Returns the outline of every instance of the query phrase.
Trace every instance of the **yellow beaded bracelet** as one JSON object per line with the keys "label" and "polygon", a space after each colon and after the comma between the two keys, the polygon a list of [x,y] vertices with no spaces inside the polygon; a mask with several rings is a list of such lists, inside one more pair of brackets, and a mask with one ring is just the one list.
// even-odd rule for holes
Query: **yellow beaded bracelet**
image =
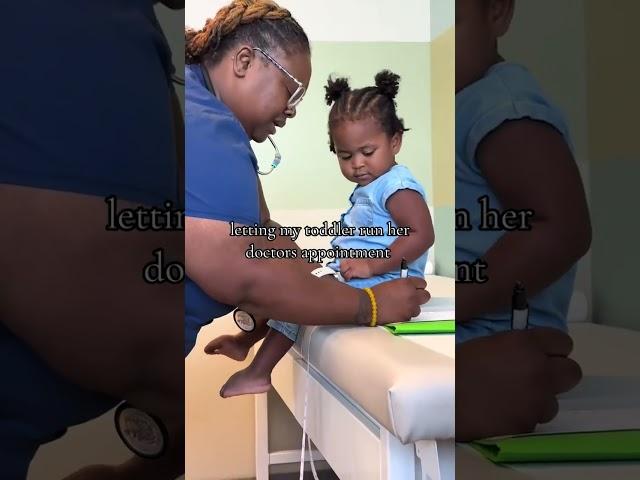
{"label": "yellow beaded bracelet", "polygon": [[364,288],[364,290],[368,295],[370,299],[371,303],[372,312],[372,316],[370,324],[370,327],[375,327],[377,322],[377,304],[375,296],[371,288]]}

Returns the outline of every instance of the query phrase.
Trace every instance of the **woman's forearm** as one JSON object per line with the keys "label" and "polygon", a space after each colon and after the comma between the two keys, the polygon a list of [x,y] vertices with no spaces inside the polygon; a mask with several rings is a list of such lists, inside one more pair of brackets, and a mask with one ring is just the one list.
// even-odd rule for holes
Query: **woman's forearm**
{"label": "woman's forearm", "polygon": [[[189,279],[196,283],[209,297],[223,304],[239,306],[260,316],[302,324],[368,324],[372,317],[372,304],[366,292],[325,278],[318,279],[308,273],[317,266],[300,257],[300,252],[289,237],[276,237],[272,242],[264,237],[251,237],[230,235],[230,225],[226,222],[187,217],[185,234],[186,270]],[[425,290],[426,282],[421,279],[387,281],[372,288],[377,299],[379,324],[407,320],[419,312],[419,305],[427,301],[429,296]],[[254,251],[260,250],[281,255],[284,250],[289,259],[262,259],[248,258],[251,245]]]}
{"label": "woman's forearm", "polygon": [[[151,251],[162,246],[167,261],[181,260],[184,250],[183,232],[106,232],[107,208],[103,198],[20,187],[0,186],[0,212],[13,227],[0,230],[0,251],[6,252],[1,261],[5,278],[0,305],[0,321],[39,355],[50,367],[78,385],[119,398],[151,377],[162,386],[172,378],[163,374],[166,356],[177,355],[178,361],[183,358],[183,286],[166,283],[153,285],[145,283],[142,276],[143,267],[153,259]],[[120,202],[122,207],[138,207],[134,204]],[[10,205],[21,205],[20,212]]]}
{"label": "woman's forearm", "polygon": [[[298,259],[288,262],[281,262],[270,260],[254,261],[251,267],[253,273],[248,286],[238,303],[242,307],[246,307],[259,316],[270,316],[309,325],[330,324],[368,324],[370,320],[370,306],[368,298],[363,292],[327,278],[317,279],[310,274],[319,264],[309,262],[305,259],[300,258],[301,251],[294,241],[289,237],[278,236],[273,242],[268,242],[269,249],[290,250],[298,252]],[[268,225],[279,225],[273,221]],[[332,302],[327,302],[326,298],[331,298]]]}

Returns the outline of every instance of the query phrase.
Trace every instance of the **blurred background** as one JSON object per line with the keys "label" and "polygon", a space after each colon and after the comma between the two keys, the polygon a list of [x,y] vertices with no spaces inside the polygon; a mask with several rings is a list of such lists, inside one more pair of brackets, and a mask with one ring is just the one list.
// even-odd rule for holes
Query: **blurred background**
{"label": "blurred background", "polygon": [[594,0],[521,0],[516,2],[516,12],[511,29],[501,42],[501,50],[504,57],[522,64],[529,68],[549,96],[565,113],[574,142],[576,159],[582,174],[590,206],[593,228],[593,240],[591,252],[581,260],[576,280],[576,290],[571,319],[640,330],[640,310],[631,286],[636,283],[639,261],[634,249],[639,229],[634,219],[638,201],[634,194],[640,174],[640,137],[637,133],[637,114],[640,103],[636,90],[640,79],[640,63],[630,50],[631,46],[639,44],[640,36],[634,22],[640,14],[640,3],[633,0],[619,0],[613,3]]}
{"label": "blurred background", "polygon": [[[40,449],[31,465],[28,476],[28,480],[45,480],[60,479],[86,465],[99,464],[116,464],[130,458],[131,454],[118,437],[114,427],[113,410],[95,420],[79,426],[71,428],[63,438],[46,445]],[[182,78],[184,69],[184,10],[171,10],[158,3],[155,8],[156,14],[159,21],[172,50],[173,61],[177,74]],[[180,85],[173,83],[182,103],[184,99],[184,88]],[[121,74],[126,75],[126,71]]]}

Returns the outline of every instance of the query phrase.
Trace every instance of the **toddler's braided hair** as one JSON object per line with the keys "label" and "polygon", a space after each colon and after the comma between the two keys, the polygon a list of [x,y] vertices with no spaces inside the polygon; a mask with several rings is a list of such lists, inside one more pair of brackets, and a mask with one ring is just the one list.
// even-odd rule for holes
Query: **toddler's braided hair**
{"label": "toddler's braided hair", "polygon": [[402,120],[397,116],[395,98],[399,90],[400,76],[388,70],[384,70],[375,75],[375,86],[352,90],[349,85],[348,79],[344,78],[329,79],[325,88],[325,99],[327,104],[332,106],[329,115],[329,140],[330,150],[335,153],[335,148],[331,133],[332,128],[342,121],[347,120],[353,121],[368,118],[372,118],[378,121],[383,130],[390,136],[407,131]]}
{"label": "toddler's braided hair", "polygon": [[215,63],[228,50],[239,43],[246,43],[269,52],[278,49],[283,50],[286,55],[301,52],[310,53],[309,41],[303,29],[291,15],[289,11],[279,6],[271,0],[233,0],[230,4],[220,9],[213,19],[208,19],[201,30],[185,29],[185,63],[190,64],[200,63],[206,58],[210,58]]}

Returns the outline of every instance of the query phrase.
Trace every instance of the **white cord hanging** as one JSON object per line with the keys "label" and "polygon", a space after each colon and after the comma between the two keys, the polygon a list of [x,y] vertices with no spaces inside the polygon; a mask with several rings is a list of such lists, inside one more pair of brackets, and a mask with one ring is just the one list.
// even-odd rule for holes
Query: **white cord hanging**
{"label": "white cord hanging", "polygon": [[[309,383],[310,375],[310,353],[312,336],[317,327],[314,327],[311,333],[310,331],[307,352],[307,360],[306,372],[307,374],[306,378],[303,415],[302,427],[301,458],[300,463],[299,480],[303,480],[304,474],[305,452],[306,445],[308,446],[312,472],[314,480],[319,480],[312,455],[310,438],[306,432],[306,427],[308,404]],[[307,441],[305,446],[305,436]]]}

